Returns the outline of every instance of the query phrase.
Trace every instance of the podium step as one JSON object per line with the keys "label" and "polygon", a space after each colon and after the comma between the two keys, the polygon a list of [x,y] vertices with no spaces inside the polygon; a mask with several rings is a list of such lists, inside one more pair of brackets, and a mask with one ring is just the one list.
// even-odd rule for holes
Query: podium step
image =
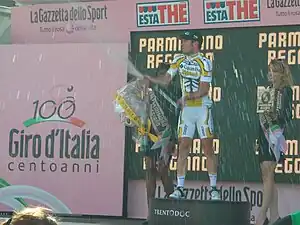
{"label": "podium step", "polygon": [[217,201],[209,201],[187,200],[179,200],[157,199],[152,200],[151,213],[149,224],[152,225],[220,225],[250,225],[250,213],[251,211],[249,202],[239,202]]}

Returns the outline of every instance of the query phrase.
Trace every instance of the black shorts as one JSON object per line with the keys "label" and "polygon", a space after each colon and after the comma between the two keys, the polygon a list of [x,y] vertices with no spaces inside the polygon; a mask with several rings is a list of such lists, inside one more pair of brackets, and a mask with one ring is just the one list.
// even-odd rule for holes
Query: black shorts
{"label": "black shorts", "polygon": [[[153,143],[151,143],[150,142],[149,147],[145,152],[145,157],[150,157],[152,160],[155,166],[156,162],[160,159],[163,149],[162,148],[158,148],[158,149],[151,150],[151,145],[152,147]],[[168,161],[167,165],[168,164],[169,164],[171,160],[172,156],[170,154]]]}
{"label": "black shorts", "polygon": [[[148,168],[157,168],[157,164],[160,159],[160,151],[157,151],[157,153],[154,153],[150,155],[148,154],[149,155],[145,155],[145,157],[149,157],[151,160],[151,165],[149,165],[150,167]],[[169,157],[166,165],[169,166],[170,162],[171,162],[172,156],[170,155]],[[155,149],[154,151],[156,151]],[[146,167],[148,167],[147,165]]]}
{"label": "black shorts", "polygon": [[161,154],[162,149],[160,148],[153,150],[150,149],[152,144],[151,142],[149,149],[148,148],[145,152],[145,156],[148,157],[152,158],[154,161],[157,161],[159,158]]}
{"label": "black shorts", "polygon": [[[151,147],[154,143],[152,142],[150,142],[148,146],[148,148],[145,152],[145,157],[149,157],[151,159],[151,163],[150,168],[156,168],[157,164],[159,160],[167,160],[163,162],[165,163],[164,164],[168,166],[170,164],[172,157],[172,155],[168,155],[168,154],[169,153],[163,152],[161,152],[165,150],[161,148],[155,149],[152,150]],[[170,142],[175,145],[175,141],[171,136],[171,138]]]}
{"label": "black shorts", "polygon": [[[145,152],[145,156],[156,158],[158,159],[161,153],[162,149],[160,148],[153,150],[150,148],[152,147],[154,143],[153,142],[149,140],[148,147]],[[171,141],[175,143],[177,143],[177,134],[176,129],[172,129],[171,131],[171,135],[170,140]],[[154,130],[152,129],[149,131],[152,133],[154,133]]]}
{"label": "black shorts", "polygon": [[[266,138],[264,133],[261,128],[260,128],[258,140],[258,147],[259,159],[260,163],[266,161],[270,161],[277,162],[276,158],[273,152],[270,148],[268,140]],[[278,162],[278,163],[282,163],[284,160],[284,154],[282,153],[280,158]]]}
{"label": "black shorts", "polygon": [[292,219],[290,215],[287,216],[282,218],[276,221],[273,225],[293,225],[292,223]]}

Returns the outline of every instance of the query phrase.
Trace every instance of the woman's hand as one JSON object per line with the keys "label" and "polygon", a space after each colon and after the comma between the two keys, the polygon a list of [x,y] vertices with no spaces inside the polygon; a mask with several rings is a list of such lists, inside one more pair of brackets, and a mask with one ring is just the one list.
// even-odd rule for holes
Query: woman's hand
{"label": "woman's hand", "polygon": [[146,86],[147,87],[149,87],[151,82],[150,81],[148,77],[150,76],[146,75],[145,75],[143,80],[141,80],[142,84]]}
{"label": "woman's hand", "polygon": [[265,109],[267,110],[264,110],[263,114],[267,115],[271,113],[271,110],[269,109]]}
{"label": "woman's hand", "polygon": [[176,104],[182,108],[187,100],[188,100],[186,96],[184,97],[182,97],[178,99],[176,103],[178,103]]}
{"label": "woman's hand", "polygon": [[179,98],[176,102],[177,105],[181,107],[183,103],[182,98]]}

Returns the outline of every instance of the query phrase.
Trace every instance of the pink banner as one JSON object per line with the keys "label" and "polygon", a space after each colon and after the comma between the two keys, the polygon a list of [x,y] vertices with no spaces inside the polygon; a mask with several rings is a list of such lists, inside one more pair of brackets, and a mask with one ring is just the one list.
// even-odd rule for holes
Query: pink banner
{"label": "pink banner", "polygon": [[65,44],[63,45],[19,45],[1,46],[0,57],[1,76],[0,81],[0,141],[1,145],[0,162],[0,202],[2,210],[12,211],[32,202],[47,206],[57,213],[90,214],[117,216],[122,216],[124,152],[124,127],[115,115],[112,103],[116,90],[125,84],[127,64],[125,60],[118,60],[110,54],[117,51],[120,58],[127,58],[128,46],[124,44]]}
{"label": "pink banner", "polygon": [[17,7],[12,9],[12,43],[46,43],[69,42],[128,42],[131,31],[158,30],[199,29],[230,27],[266,26],[283,25],[292,25],[299,24],[300,18],[300,1],[282,1],[279,5],[279,1],[267,0],[263,1],[259,0],[229,0],[221,2],[216,0],[164,1],[156,1],[150,2],[143,0],[127,0],[125,1],[109,1],[76,3],[54,4],[44,4],[29,6]]}
{"label": "pink banner", "polygon": [[12,26],[11,35],[13,43],[47,43],[70,42],[92,42],[103,43],[107,42],[111,43],[118,42],[126,42],[129,38],[129,28],[126,24],[127,18],[127,11],[116,1],[101,1],[103,2],[64,4],[46,4],[13,8],[12,13]]}
{"label": "pink banner", "polygon": [[[250,202],[251,208],[251,224],[255,224],[256,218],[262,205],[263,192],[262,191],[262,184],[244,183],[220,183],[221,199],[227,201],[246,201]],[[145,182],[141,180],[129,181],[128,206],[128,216],[131,218],[147,218],[147,210],[146,195]],[[279,213],[281,217],[300,209],[300,201],[294,196],[299,196],[300,185],[278,184],[279,200]],[[191,181],[187,181],[185,186],[187,189],[185,192],[187,199],[198,200],[209,200],[209,186],[207,182]],[[159,181],[156,191],[156,197],[164,198],[164,194],[163,187]]]}

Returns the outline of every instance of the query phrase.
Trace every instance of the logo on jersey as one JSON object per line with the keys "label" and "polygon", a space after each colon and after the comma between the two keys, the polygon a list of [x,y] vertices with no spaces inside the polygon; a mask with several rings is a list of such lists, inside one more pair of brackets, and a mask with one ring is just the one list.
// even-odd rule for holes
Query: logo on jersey
{"label": "logo on jersey", "polygon": [[172,25],[185,25],[190,24],[189,12],[189,8],[188,1],[174,1],[170,2],[161,2],[141,3],[137,3],[136,8],[137,6],[137,27],[163,26]]}
{"label": "logo on jersey", "polygon": [[204,9],[204,23],[209,24],[235,22],[247,22],[260,21],[260,0],[205,0],[203,1],[204,5],[203,7]]}
{"label": "logo on jersey", "polygon": [[184,62],[180,64],[180,71],[184,76],[184,74],[191,75],[199,76],[199,75],[201,71],[201,69],[199,65],[195,62],[196,63],[190,62],[188,63]]}

